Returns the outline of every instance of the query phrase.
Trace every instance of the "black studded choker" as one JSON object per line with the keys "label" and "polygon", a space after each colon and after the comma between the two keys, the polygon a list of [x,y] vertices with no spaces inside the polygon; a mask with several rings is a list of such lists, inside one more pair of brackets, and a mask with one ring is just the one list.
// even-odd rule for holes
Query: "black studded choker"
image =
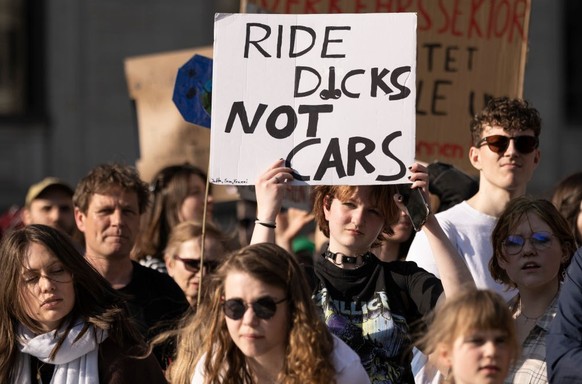
{"label": "black studded choker", "polygon": [[365,264],[369,261],[372,256],[371,252],[366,252],[365,254],[356,256],[348,256],[341,253],[336,253],[332,252],[327,249],[324,254],[324,257],[331,260],[335,264],[339,266],[345,264],[357,265],[361,265]]}

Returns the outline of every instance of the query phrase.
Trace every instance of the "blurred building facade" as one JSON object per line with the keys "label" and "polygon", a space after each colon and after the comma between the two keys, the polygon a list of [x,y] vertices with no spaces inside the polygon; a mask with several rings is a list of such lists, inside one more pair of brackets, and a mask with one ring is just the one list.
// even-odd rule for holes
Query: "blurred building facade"
{"label": "blurred building facade", "polygon": [[[129,96],[122,62],[128,57],[212,45],[214,12],[236,12],[239,8],[238,2],[231,0],[214,1],[182,0],[159,1],[153,0],[70,0],[52,1],[30,0],[0,0],[0,212],[13,204],[22,205],[28,186],[47,175],[59,176],[73,185],[93,167],[103,162],[116,161],[133,164],[139,159],[138,131],[133,107]],[[541,113],[543,120],[542,161],[528,192],[540,196],[548,196],[553,186],[563,177],[582,168],[579,158],[582,139],[582,41],[582,33],[576,19],[582,15],[582,3],[577,0],[532,0],[532,8],[524,95]]]}

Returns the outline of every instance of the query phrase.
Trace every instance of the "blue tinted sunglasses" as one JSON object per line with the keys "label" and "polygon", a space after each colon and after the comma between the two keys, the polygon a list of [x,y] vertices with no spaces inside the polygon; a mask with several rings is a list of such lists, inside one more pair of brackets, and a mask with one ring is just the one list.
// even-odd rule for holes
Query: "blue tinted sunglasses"
{"label": "blue tinted sunglasses", "polygon": [[523,248],[527,240],[529,240],[531,245],[537,250],[542,250],[548,248],[551,244],[553,234],[547,232],[541,231],[543,232],[536,232],[532,233],[530,237],[526,237],[519,235],[510,235],[503,241],[502,246],[505,252],[510,255],[514,255],[520,252]]}

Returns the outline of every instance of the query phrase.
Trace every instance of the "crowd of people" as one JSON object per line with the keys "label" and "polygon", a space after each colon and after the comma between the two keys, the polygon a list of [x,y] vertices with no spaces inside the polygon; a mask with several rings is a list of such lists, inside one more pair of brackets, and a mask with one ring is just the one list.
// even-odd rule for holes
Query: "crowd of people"
{"label": "crowd of people", "polygon": [[192,164],[177,164],[162,168],[149,184],[142,180],[133,166],[112,163],[95,166],[73,187],[58,178],[48,177],[30,187],[17,224],[5,231],[0,240],[0,299],[3,310],[0,319],[0,382],[5,383],[370,383],[572,383],[582,381],[582,281],[582,172],[558,182],[550,200],[526,195],[527,185],[542,158],[539,146],[542,124],[538,111],[523,99],[494,98],[471,120],[469,158],[479,177],[472,177],[447,164],[409,164],[407,177],[431,208],[422,228],[416,233],[407,214],[406,202],[396,185],[319,185],[311,188],[312,208],[309,212],[283,206],[285,196],[293,187],[294,170],[282,160],[275,161],[255,180],[254,225],[245,234],[227,232],[212,216],[212,196],[205,172]]}

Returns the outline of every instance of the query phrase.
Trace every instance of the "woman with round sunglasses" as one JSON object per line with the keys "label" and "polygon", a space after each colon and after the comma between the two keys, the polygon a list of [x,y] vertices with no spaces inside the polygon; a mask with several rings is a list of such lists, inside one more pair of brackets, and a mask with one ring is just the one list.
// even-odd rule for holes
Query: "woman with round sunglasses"
{"label": "woman with round sunglasses", "polygon": [[62,383],[166,383],[161,367],[153,355],[147,354],[143,338],[128,317],[126,305],[126,297],[116,291],[85,259],[77,250],[70,238],[54,228],[42,225],[31,225],[14,232],[4,239],[0,248],[0,307],[0,382],[17,384]]}
{"label": "woman with round sunglasses", "polygon": [[516,323],[518,339],[522,347],[522,353],[506,379],[506,383],[547,383],[546,352],[546,336],[556,313],[558,296],[565,272],[576,249],[576,244],[573,234],[566,221],[548,200],[520,197],[509,202],[505,210],[501,215],[492,233],[492,239],[494,254],[489,263],[489,269],[494,279],[509,288],[517,288],[518,294],[508,303]]}
{"label": "woman with round sunglasses", "polygon": [[[227,250],[227,244],[226,237],[217,227],[207,222],[204,229],[200,223],[190,221],[186,221],[179,224],[171,231],[166,249],[164,253],[164,257],[168,273],[183,291],[191,306],[195,307],[198,300],[198,293],[203,277],[216,269]],[[204,260],[201,260],[202,254],[202,243],[203,229],[204,231]]]}
{"label": "woman with round sunglasses", "polygon": [[[395,185],[354,186],[338,185],[317,185],[314,189],[314,214],[320,230],[330,240],[327,249],[315,259],[314,268],[318,281],[313,297],[319,310],[319,314],[333,334],[341,338],[359,355],[363,365],[373,383],[413,383],[410,361],[412,337],[423,316],[431,312],[439,300],[454,294],[466,286],[474,286],[470,273],[444,234],[433,214],[429,214],[423,228],[433,248],[442,281],[413,263],[405,261],[382,262],[370,251],[385,241],[384,234],[392,234],[391,227],[396,224],[404,207],[401,202],[402,198]],[[274,242],[274,223],[289,181],[293,179],[292,169],[284,166],[284,160],[278,160],[259,177],[255,186],[257,197],[257,219],[252,239],[253,243]],[[428,175],[425,167],[415,162],[409,169],[412,189],[419,188],[427,200]]]}
{"label": "woman with round sunglasses", "polygon": [[293,256],[275,244],[264,243],[247,246],[230,255],[210,278],[204,289],[209,299],[202,301],[195,317],[185,320],[185,326],[178,333],[176,358],[170,369],[170,381],[174,384],[201,383],[254,383],[258,384],[287,383],[321,383],[350,384],[369,383],[368,377],[361,364],[358,356],[340,340],[332,335],[318,317],[310,295],[310,289],[300,266]]}

